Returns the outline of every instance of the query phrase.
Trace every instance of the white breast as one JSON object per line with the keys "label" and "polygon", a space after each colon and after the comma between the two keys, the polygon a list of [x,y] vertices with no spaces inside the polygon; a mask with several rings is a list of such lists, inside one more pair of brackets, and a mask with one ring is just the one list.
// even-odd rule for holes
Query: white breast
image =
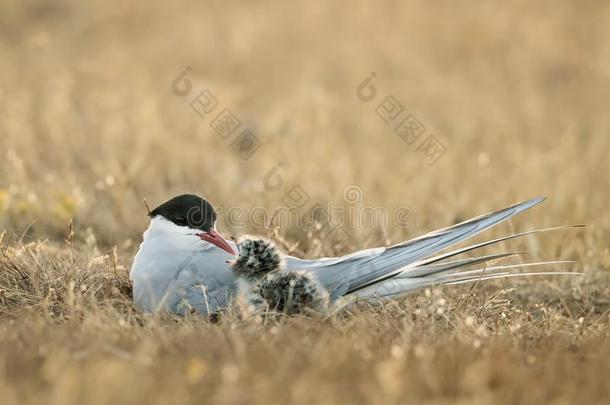
{"label": "white breast", "polygon": [[165,310],[180,313],[187,309],[193,309],[199,312],[208,313],[228,304],[235,287],[235,281],[230,266],[225,262],[233,257],[228,253],[200,239],[194,230],[187,227],[180,227],[161,217],[156,217],[151,220],[149,228],[145,231],[142,242],[134,260],[130,275],[133,285],[134,304],[140,309],[146,312],[154,312]]}

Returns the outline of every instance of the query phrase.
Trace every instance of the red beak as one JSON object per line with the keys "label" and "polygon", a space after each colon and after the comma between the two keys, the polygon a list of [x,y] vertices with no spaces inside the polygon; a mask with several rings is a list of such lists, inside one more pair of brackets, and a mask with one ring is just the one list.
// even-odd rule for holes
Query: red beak
{"label": "red beak", "polygon": [[215,229],[211,228],[209,231],[198,234],[197,235],[203,240],[216,246],[232,255],[237,255],[237,251],[236,253],[231,246]]}

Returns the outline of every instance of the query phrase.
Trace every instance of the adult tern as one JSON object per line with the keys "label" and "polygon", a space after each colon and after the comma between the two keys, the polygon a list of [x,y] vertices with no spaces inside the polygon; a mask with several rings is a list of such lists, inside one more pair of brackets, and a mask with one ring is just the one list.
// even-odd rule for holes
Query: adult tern
{"label": "adult tern", "polygon": [[[536,198],[391,246],[361,250],[341,257],[314,259],[303,259],[280,253],[271,243],[249,237],[237,243],[224,238],[216,229],[217,215],[213,207],[206,199],[189,193],[171,199],[150,212],[150,223],[133,263],[130,276],[133,282],[134,303],[144,312],[168,311],[178,314],[193,312],[209,315],[226,308],[240,295],[248,297],[260,303],[262,293],[274,292],[265,296],[267,306],[277,304],[268,300],[273,296],[286,298],[286,290],[277,296],[277,288],[303,291],[308,302],[326,306],[345,296],[353,296],[384,299],[393,298],[434,285],[456,284],[519,275],[548,274],[579,274],[570,272],[515,272],[517,268],[567,263],[556,261],[489,267],[485,263],[516,254],[508,252],[447,261],[453,257],[511,239],[545,231],[569,228],[570,226],[534,230],[510,235],[443,253],[439,252],[543,202],[545,198]],[[246,263],[257,263],[246,270]],[[257,298],[251,298],[255,290]]]}

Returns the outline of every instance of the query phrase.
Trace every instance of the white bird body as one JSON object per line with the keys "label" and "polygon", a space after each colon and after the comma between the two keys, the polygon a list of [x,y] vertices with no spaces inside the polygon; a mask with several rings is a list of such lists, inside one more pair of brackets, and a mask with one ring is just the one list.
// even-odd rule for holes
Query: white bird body
{"label": "white bird body", "polygon": [[[133,282],[133,293],[136,306],[147,312],[155,312],[161,310],[167,310],[178,313],[184,313],[183,300],[187,300],[194,309],[204,312],[226,306],[235,289],[235,278],[230,267],[226,262],[234,257],[230,253],[200,239],[191,228],[178,226],[162,217],[158,216],[151,219],[150,226],[144,233],[142,242],[134,260],[130,276]],[[236,249],[235,243],[229,242]]]}
{"label": "white bird body", "polygon": [[[534,199],[433,232],[403,243],[388,247],[362,250],[342,257],[307,260],[285,255],[283,271],[306,272],[328,291],[332,303],[345,294],[371,298],[392,298],[433,285],[452,284],[516,275],[549,274],[545,273],[514,273],[508,270],[519,266],[485,267],[468,271],[457,270],[514,254],[508,253],[470,258],[448,262],[441,262],[446,259],[487,245],[525,235],[564,227],[537,230],[513,235],[439,255],[438,252],[485,230],[496,224],[540,203],[544,199]],[[228,262],[236,257],[237,245],[221,237],[212,225],[205,231],[177,224],[157,214],[152,218],[134,261],[130,276],[133,282],[135,305],[145,312],[168,311],[181,314],[191,311],[208,314],[229,306],[237,294],[247,298],[252,292],[252,284],[236,276]],[[555,264],[567,262],[544,262],[531,265]],[[215,224],[215,213],[210,219]]]}

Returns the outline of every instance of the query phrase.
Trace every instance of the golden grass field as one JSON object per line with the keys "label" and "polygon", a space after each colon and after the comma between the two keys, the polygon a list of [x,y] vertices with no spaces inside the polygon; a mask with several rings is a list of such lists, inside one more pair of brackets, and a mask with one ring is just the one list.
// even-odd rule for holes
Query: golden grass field
{"label": "golden grass field", "polygon": [[[311,404],[496,403],[607,404],[610,397],[610,212],[609,208],[610,170],[610,6],[605,1],[391,1],[385,2],[157,1],[64,1],[0,0],[0,361],[0,404]],[[582,277],[537,277],[431,289],[382,306],[355,305],[326,318],[297,316],[246,322],[229,314],[216,324],[200,318],[144,317],[131,306],[128,272],[147,222],[144,198],[152,207],[183,191],[204,195],[219,208],[263,209],[270,214],[284,205],[284,196],[297,186],[309,195],[308,205],[343,201],[346,186],[356,186],[362,195],[357,207],[409,207],[409,226],[345,226],[351,236],[348,244],[291,226],[279,226],[275,239],[295,254],[313,258],[396,242],[539,195],[550,198],[543,204],[475,240],[541,227],[586,223],[586,229],[555,232],[513,241],[495,249],[528,250],[528,260],[573,260]],[[218,99],[220,109],[229,108],[261,143],[249,160],[242,159],[231,138],[222,140],[189,104],[205,88]],[[432,166],[423,152],[401,140],[376,113],[377,104],[392,94],[447,150]],[[222,215],[220,229],[226,234],[273,232],[250,221],[236,224]],[[361,102],[355,89],[373,72],[378,96],[374,102]],[[171,84],[187,67],[191,93],[179,96]],[[273,167],[279,167],[280,184],[266,188],[265,178]]]}

